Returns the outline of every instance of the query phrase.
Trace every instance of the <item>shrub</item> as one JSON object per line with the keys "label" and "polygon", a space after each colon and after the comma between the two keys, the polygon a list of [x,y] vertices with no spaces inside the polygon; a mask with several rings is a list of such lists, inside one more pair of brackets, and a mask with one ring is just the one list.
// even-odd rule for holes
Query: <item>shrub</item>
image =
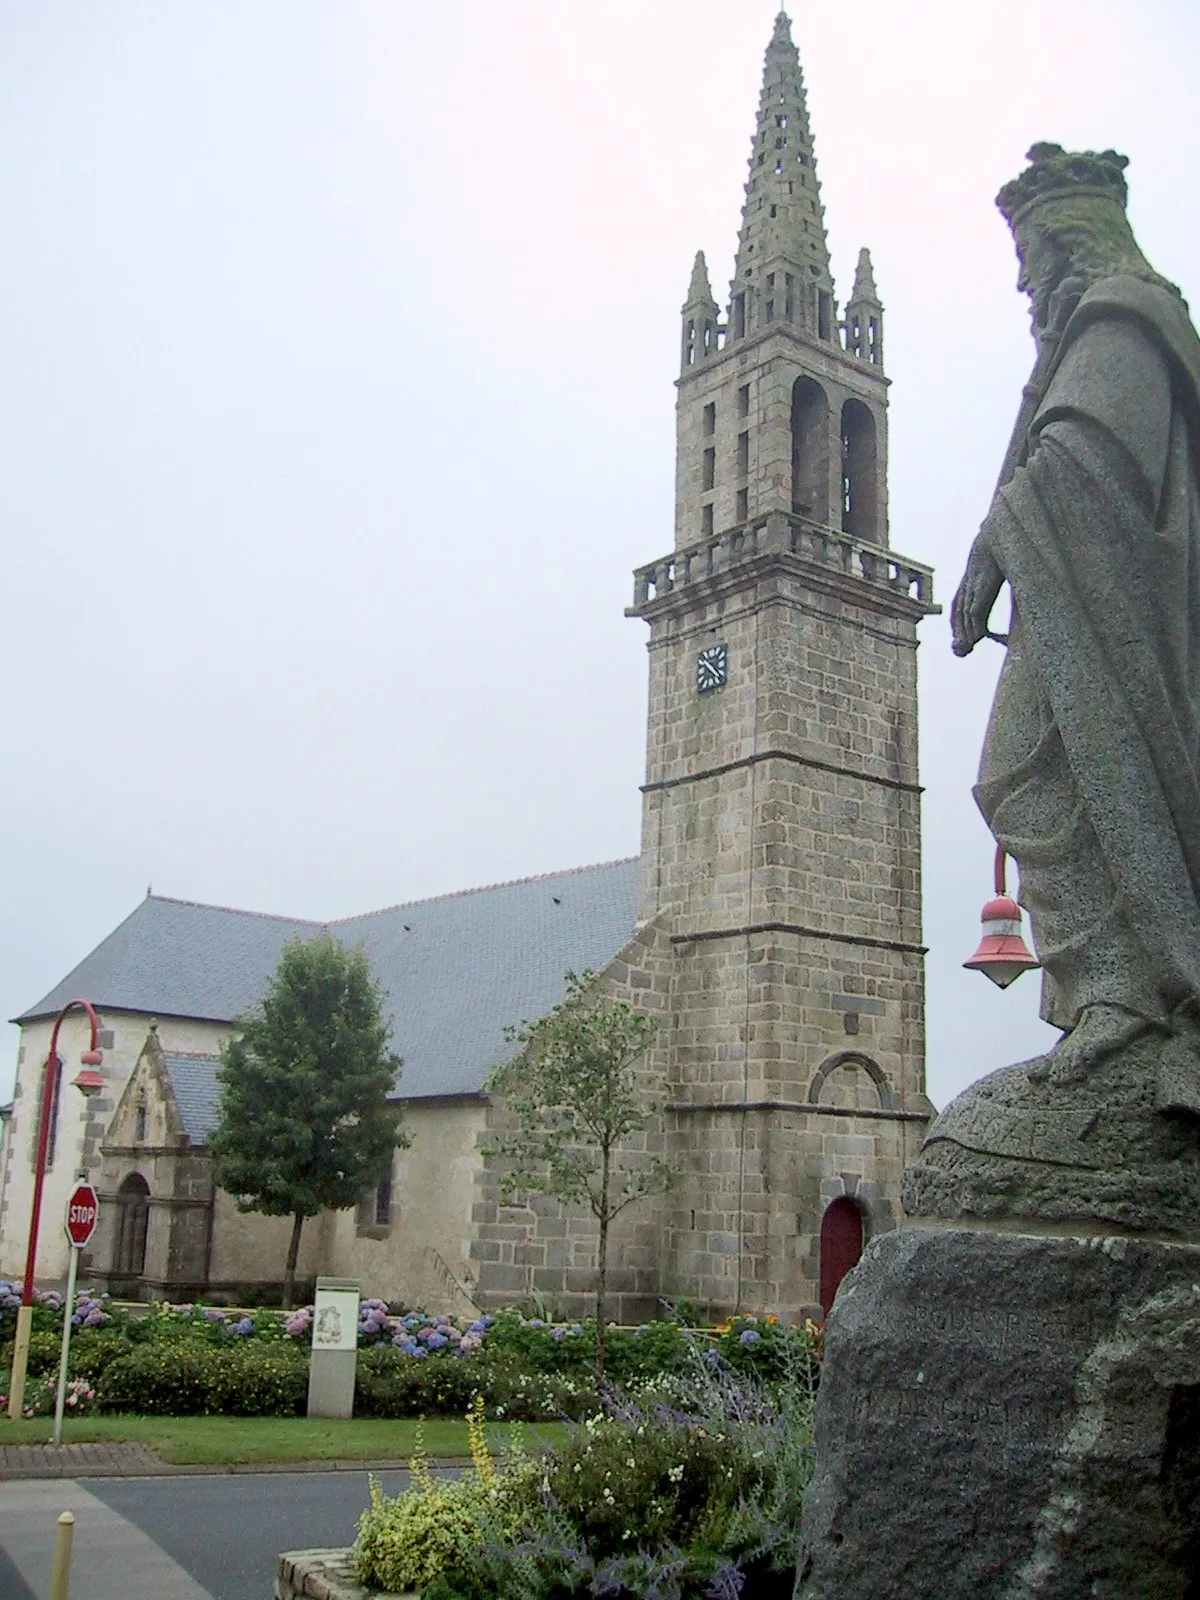
{"label": "shrub", "polygon": [[191,1344],[145,1343],[110,1361],[99,1378],[98,1397],[103,1409],[162,1415],[221,1414],[240,1415],[293,1415],[303,1409],[307,1388],[308,1353],[285,1345],[265,1348],[232,1344],[226,1348],[214,1348],[198,1339]]}
{"label": "shrub", "polygon": [[359,1520],[354,1550],[356,1570],[362,1583],[398,1591],[424,1589],[446,1569],[464,1560],[468,1551],[493,1539],[511,1539],[516,1533],[524,1503],[529,1499],[541,1469],[523,1454],[519,1441],[501,1466],[493,1461],[486,1442],[482,1402],[476,1400],[466,1416],[474,1471],[456,1479],[433,1479],[421,1441],[411,1462],[411,1486],[393,1499],[384,1497],[375,1478],[370,1476],[370,1504]]}
{"label": "shrub", "polygon": [[[25,1418],[30,1418],[54,1415],[57,1401],[57,1374],[34,1382],[26,1388],[22,1413]],[[95,1390],[83,1379],[68,1380],[64,1396],[64,1415],[81,1415],[94,1408]]]}
{"label": "shrub", "polygon": [[790,1597],[794,1577],[795,1533],[811,1463],[811,1393],[798,1366],[797,1381],[766,1386],[693,1345],[688,1372],[661,1381],[677,1399],[638,1398],[607,1388],[604,1413],[573,1433],[565,1450],[548,1462],[543,1483],[528,1482],[520,1507],[510,1512],[506,1529],[482,1523],[423,1589],[423,1600],[554,1600],[599,1595],[646,1600],[763,1600]]}
{"label": "shrub", "polygon": [[51,1372],[56,1373],[60,1362],[61,1348],[61,1332],[56,1332],[49,1329],[42,1328],[33,1330],[30,1336],[27,1361],[27,1374],[32,1378]]}
{"label": "shrub", "polygon": [[806,1386],[816,1384],[822,1351],[822,1331],[817,1324],[807,1321],[798,1326],[769,1315],[761,1318],[747,1315],[736,1317],[719,1328],[713,1348],[725,1364],[734,1371],[754,1375],[767,1381],[800,1379]]}
{"label": "shrub", "polygon": [[444,1356],[419,1357],[407,1354],[388,1343],[359,1351],[355,1391],[355,1410],[358,1415],[381,1417],[405,1417],[465,1413],[480,1385],[480,1372],[476,1362]]}
{"label": "shrub", "polygon": [[594,1556],[626,1555],[641,1548],[657,1548],[667,1544],[719,1543],[737,1496],[754,1492],[760,1475],[735,1429],[716,1431],[692,1420],[673,1420],[660,1414],[635,1423],[610,1416],[576,1431],[549,1476],[551,1492]]}

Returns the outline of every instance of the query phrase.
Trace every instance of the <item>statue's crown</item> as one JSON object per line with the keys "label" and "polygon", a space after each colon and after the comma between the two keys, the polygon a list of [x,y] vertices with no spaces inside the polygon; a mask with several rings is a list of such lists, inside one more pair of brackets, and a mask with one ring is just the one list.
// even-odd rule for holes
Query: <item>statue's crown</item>
{"label": "statue's crown", "polygon": [[1127,186],[1124,174],[1129,159],[1112,150],[1067,152],[1058,144],[1042,142],[1034,145],[1026,155],[1031,165],[1016,178],[1003,186],[997,195],[996,204],[1011,226],[1029,207],[1048,199],[1077,194],[1090,194],[1109,198],[1124,207],[1127,197]]}

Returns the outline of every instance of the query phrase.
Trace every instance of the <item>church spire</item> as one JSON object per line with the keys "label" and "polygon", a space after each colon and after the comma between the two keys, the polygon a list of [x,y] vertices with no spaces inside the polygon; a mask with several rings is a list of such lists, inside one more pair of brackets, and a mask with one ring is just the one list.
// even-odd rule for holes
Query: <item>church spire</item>
{"label": "church spire", "polygon": [[848,353],[876,367],[883,372],[883,309],[877,293],[869,250],[865,247],[860,250],[853,290],[846,308],[845,327],[845,345]]}
{"label": "church spire", "polygon": [[763,80],[730,301],[729,335],[732,340],[776,319],[787,320],[827,343],[836,341],[836,310],[826,234],[802,72],[786,12],[779,12],[765,56]]}
{"label": "church spire", "polygon": [[687,298],[682,309],[681,371],[686,374],[688,369],[716,352],[718,345],[719,309],[711,291],[704,251],[696,251]]}

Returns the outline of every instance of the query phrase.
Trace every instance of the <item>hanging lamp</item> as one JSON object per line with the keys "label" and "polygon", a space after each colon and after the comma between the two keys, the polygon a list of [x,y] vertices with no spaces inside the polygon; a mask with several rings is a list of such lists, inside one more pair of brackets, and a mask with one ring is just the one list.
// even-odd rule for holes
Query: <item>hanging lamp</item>
{"label": "hanging lamp", "polygon": [[1000,988],[1006,988],[1024,972],[1037,968],[1040,964],[1024,942],[1020,906],[1007,894],[1005,866],[1006,856],[1003,847],[997,846],[995,862],[995,896],[984,905],[981,915],[982,935],[978,948],[963,965],[968,969],[979,970]]}

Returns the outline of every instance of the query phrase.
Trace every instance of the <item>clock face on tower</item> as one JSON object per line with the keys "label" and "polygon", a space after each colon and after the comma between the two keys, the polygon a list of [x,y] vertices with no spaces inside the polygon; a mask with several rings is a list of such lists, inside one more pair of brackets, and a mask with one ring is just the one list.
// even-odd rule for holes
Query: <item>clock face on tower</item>
{"label": "clock face on tower", "polygon": [[702,694],[724,686],[727,680],[727,646],[723,642],[708,646],[700,651],[697,658],[697,691]]}

